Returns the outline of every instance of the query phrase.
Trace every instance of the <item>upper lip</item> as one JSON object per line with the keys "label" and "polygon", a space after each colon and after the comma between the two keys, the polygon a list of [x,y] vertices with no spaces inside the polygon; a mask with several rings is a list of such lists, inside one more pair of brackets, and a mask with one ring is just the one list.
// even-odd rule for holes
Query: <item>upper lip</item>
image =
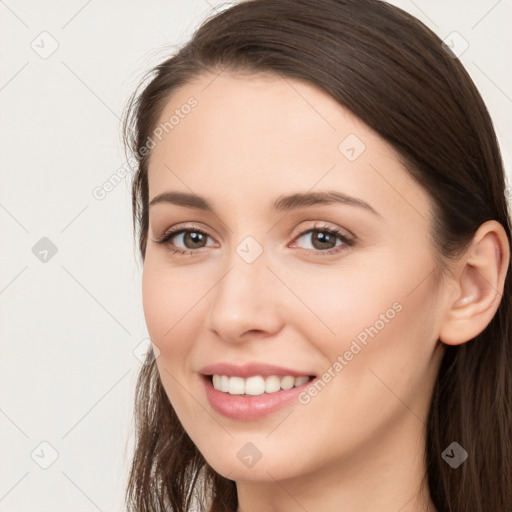
{"label": "upper lip", "polygon": [[307,376],[314,376],[311,372],[305,371],[300,371],[264,363],[253,362],[242,365],[236,365],[225,362],[208,365],[200,369],[199,372],[204,375],[214,375],[237,376],[244,378],[258,375],[263,377],[267,377],[272,375],[281,376],[292,376],[296,377]]}

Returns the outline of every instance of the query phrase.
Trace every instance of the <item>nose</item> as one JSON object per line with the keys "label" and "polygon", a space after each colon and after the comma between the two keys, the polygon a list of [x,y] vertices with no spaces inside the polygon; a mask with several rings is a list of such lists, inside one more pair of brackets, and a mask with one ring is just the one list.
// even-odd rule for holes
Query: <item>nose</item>
{"label": "nose", "polygon": [[248,263],[235,253],[230,259],[223,276],[211,292],[210,307],[207,320],[208,328],[223,340],[233,343],[245,342],[251,339],[271,336],[279,332],[283,326],[283,306],[282,287],[280,282],[267,266],[267,261],[263,254],[255,261]]}

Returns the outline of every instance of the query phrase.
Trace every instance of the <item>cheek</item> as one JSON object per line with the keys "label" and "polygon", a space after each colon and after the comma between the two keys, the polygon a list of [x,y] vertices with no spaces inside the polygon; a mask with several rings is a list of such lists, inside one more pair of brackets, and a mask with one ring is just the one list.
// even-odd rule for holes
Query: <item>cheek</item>
{"label": "cheek", "polygon": [[348,349],[351,340],[360,334],[364,338],[365,329],[376,323],[379,330],[397,317],[407,292],[408,275],[397,270],[397,265],[392,263],[383,271],[384,261],[380,260],[380,265],[366,264],[362,265],[354,258],[351,262],[335,268],[331,266],[318,267],[313,274],[305,275],[291,266],[283,270],[280,277],[297,298],[291,297],[287,304],[288,320],[296,325],[300,325],[303,332],[311,341],[315,340],[323,351],[333,355],[337,351]]}
{"label": "cheek", "polygon": [[328,367],[338,361],[338,356],[345,356],[343,364],[351,369],[343,372],[353,385],[362,379],[377,379],[368,368],[378,368],[395,383],[399,384],[392,372],[397,369],[404,378],[409,378],[416,372],[419,379],[427,371],[436,340],[435,332],[436,322],[435,312],[431,307],[435,289],[431,279],[425,279],[430,262],[424,257],[422,263],[419,258],[402,259],[399,264],[395,258],[386,258],[382,256],[363,266],[345,267],[338,272],[329,268],[316,273],[314,279],[300,280],[290,270],[286,281],[298,297],[302,297],[310,312],[306,311],[303,304],[299,304],[302,309],[295,307],[295,326],[301,325],[301,332],[323,355]]}
{"label": "cheek", "polygon": [[150,258],[146,258],[142,279],[142,295],[144,315],[148,331],[153,342],[160,350],[164,360],[170,360],[167,356],[171,354],[175,355],[185,351],[186,347],[190,345],[189,338],[191,334],[186,332],[194,322],[195,305],[200,300],[200,290],[190,285],[189,280],[184,273],[171,269],[168,265],[160,264]]}
{"label": "cheek", "polygon": [[352,410],[371,411],[381,415],[382,422],[396,411],[401,403],[414,404],[427,390],[427,384],[433,379],[433,356],[437,340],[435,311],[430,307],[434,290],[430,282],[425,282],[412,291],[411,281],[405,273],[401,279],[397,278],[385,286],[377,286],[377,282],[366,293],[352,298],[337,324],[340,334],[336,347],[330,350],[329,359],[332,363],[343,358],[337,368],[343,377],[338,379],[330,391],[339,392],[346,396]]}
{"label": "cheek", "polygon": [[150,257],[146,257],[142,279],[142,294],[144,314],[148,331],[152,341],[160,351],[156,363],[163,387],[180,421],[185,425],[200,418],[201,411],[198,411],[194,401],[190,401],[189,395],[183,392],[184,386],[188,386],[187,375],[187,368],[190,352],[193,347],[192,339],[198,335],[195,331],[201,324],[197,319],[199,302],[202,292],[195,287],[188,285],[188,280],[186,273],[171,269],[168,265]]}

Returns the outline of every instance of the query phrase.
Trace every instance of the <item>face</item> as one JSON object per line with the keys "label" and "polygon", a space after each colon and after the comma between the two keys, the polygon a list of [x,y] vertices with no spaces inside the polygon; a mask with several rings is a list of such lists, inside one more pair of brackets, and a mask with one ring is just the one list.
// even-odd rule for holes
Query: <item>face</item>
{"label": "face", "polygon": [[143,272],[143,306],[149,334],[158,351],[157,366],[167,394],[185,430],[214,470],[233,480],[263,480],[305,477],[308,473],[336,467],[401,446],[418,448],[418,434],[425,420],[441,355],[438,335],[442,306],[434,279],[435,255],[429,237],[430,199],[402,165],[392,147],[356,117],[309,83],[265,75],[237,75],[226,71],[217,76],[205,75],[176,91],[162,113],[158,126],[168,125],[155,138],[149,165],[149,232]]}

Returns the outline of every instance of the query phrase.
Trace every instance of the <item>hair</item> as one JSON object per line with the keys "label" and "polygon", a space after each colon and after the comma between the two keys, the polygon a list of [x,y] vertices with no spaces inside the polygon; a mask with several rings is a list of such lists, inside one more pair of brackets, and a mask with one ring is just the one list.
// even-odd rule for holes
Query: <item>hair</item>
{"label": "hair", "polygon": [[[176,90],[208,72],[268,73],[313,84],[361,119],[393,147],[413,178],[430,194],[432,205],[431,239],[442,270],[468,247],[477,228],[492,218],[504,226],[510,247],[511,232],[502,160],[492,121],[480,94],[459,59],[446,48],[438,36],[413,16],[380,0],[253,0],[235,5],[210,17],[178,52],[151,70],[128,101],[124,122],[124,141],[137,160],[132,186],[133,228],[143,262],[148,230],[148,151],[144,149],[164,107]],[[472,340],[457,346],[447,346],[437,376],[428,415],[425,452],[426,480],[431,499],[439,512],[484,512],[510,509],[512,502],[512,405],[511,277],[509,260],[504,289],[497,312],[484,330]],[[210,512],[236,511],[238,503],[235,482],[215,473],[184,430],[165,392],[154,360],[148,360],[139,373],[135,401],[135,447],[125,499],[131,512],[163,510],[189,511],[195,491],[202,501],[211,498]],[[442,459],[442,452],[455,440],[470,454],[466,461],[454,470]]]}

